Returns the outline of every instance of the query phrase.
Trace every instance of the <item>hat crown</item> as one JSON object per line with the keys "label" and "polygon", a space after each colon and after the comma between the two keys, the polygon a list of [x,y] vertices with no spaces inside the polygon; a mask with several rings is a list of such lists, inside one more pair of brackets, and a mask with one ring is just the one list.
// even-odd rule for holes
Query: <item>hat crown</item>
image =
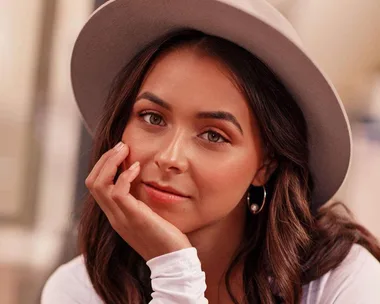
{"label": "hat crown", "polygon": [[[303,45],[300,37],[295,29],[286,17],[282,13],[266,0],[209,0],[206,2],[219,2],[254,16],[261,20],[262,20],[276,30],[280,32],[299,47],[303,49]],[[129,2],[125,0],[109,0],[102,5],[96,10],[92,14],[89,19],[98,12],[111,5],[115,3]],[[152,6],[152,0],[138,0],[142,8],[145,5]],[[159,5],[171,7],[173,2],[177,2],[174,0],[167,0]],[[194,1],[195,3],[199,1]]]}
{"label": "hat crown", "polygon": [[299,47],[303,48],[303,44],[299,35],[293,26],[285,16],[277,9],[266,0],[215,0],[216,2],[220,2],[233,7],[250,14],[263,20],[268,24],[278,31],[279,31]]}

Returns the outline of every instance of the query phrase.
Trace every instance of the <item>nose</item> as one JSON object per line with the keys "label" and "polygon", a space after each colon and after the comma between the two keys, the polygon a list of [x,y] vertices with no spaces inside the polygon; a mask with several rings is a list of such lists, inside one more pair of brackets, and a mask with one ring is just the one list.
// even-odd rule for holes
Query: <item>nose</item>
{"label": "nose", "polygon": [[185,139],[185,132],[180,130],[173,134],[167,134],[167,139],[159,142],[160,146],[155,156],[154,160],[156,164],[163,172],[166,172],[182,173],[188,170],[188,160],[185,152],[186,148]]}

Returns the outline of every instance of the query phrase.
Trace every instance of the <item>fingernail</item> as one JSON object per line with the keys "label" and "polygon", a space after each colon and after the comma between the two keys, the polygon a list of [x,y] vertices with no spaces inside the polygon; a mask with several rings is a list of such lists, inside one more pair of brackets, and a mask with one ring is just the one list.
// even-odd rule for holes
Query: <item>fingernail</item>
{"label": "fingernail", "polygon": [[124,143],[122,142],[120,142],[114,147],[115,151],[119,151],[124,147]]}
{"label": "fingernail", "polygon": [[139,161],[137,161],[133,164],[132,164],[128,170],[132,171],[136,169],[140,164]]}

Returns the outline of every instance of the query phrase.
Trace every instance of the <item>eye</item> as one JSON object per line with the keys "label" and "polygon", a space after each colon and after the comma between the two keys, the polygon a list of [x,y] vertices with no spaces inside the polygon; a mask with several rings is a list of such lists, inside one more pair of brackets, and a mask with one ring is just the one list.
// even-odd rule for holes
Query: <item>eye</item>
{"label": "eye", "polygon": [[[148,123],[148,124],[160,126],[161,125],[161,126],[165,125],[164,121],[161,115],[158,114],[153,112],[141,112],[143,113],[139,113],[139,117],[142,117],[144,121]],[[162,122],[164,124],[161,124]]]}
{"label": "eye", "polygon": [[203,135],[207,134],[207,136],[200,136],[203,138],[209,141],[209,142],[221,144],[225,143],[229,143],[229,141],[222,136],[222,135],[217,132],[210,130],[205,132],[201,135]]}

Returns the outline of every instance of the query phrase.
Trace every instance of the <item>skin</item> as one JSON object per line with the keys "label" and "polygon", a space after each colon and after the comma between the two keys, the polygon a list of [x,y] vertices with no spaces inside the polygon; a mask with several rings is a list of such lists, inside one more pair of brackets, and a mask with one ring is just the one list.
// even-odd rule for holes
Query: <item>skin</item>
{"label": "skin", "polygon": [[[196,247],[206,276],[206,296],[211,303],[217,302],[218,294],[221,300],[229,298],[224,287],[217,289],[230,260],[242,239],[245,223],[246,203],[245,194],[250,184],[257,186],[264,185],[277,165],[267,160],[257,123],[244,97],[236,87],[227,68],[213,58],[202,56],[193,50],[181,49],[160,57],[147,75],[140,89],[129,121],[122,136],[123,145],[104,154],[86,180],[86,184],[105,213],[116,231],[146,260],[163,254],[192,246]],[[168,204],[156,201],[147,194],[145,182],[154,182],[173,187],[187,196],[179,203]],[[211,118],[198,118],[198,112],[226,111],[234,116],[240,127],[227,120]],[[237,267],[233,288],[238,295],[242,296],[241,267]],[[119,165],[124,170],[114,185],[113,178]],[[154,95],[169,105],[169,109],[152,101]],[[139,163],[134,170],[127,170],[135,161]]]}

